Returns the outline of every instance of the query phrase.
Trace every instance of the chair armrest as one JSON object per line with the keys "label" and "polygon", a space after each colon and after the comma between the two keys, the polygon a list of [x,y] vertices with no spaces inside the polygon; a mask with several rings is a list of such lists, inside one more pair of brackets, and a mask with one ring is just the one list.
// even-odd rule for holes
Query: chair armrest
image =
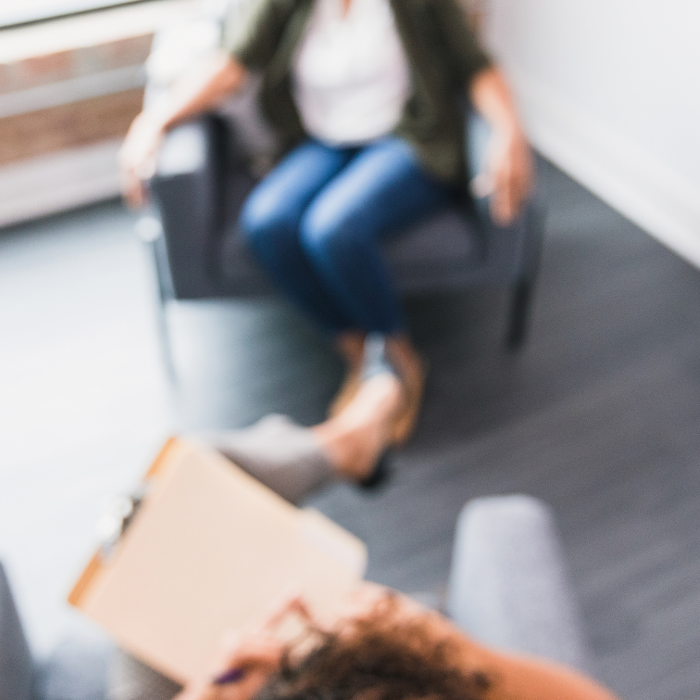
{"label": "chair armrest", "polygon": [[490,197],[477,197],[472,190],[472,183],[475,178],[485,172],[489,145],[492,132],[491,127],[481,115],[477,113],[471,105],[467,105],[465,109],[465,120],[464,124],[465,134],[465,149],[467,177],[467,186],[470,198],[473,200],[477,214],[482,223],[489,226],[493,224],[489,209]]}
{"label": "chair armrest", "polygon": [[539,501],[526,495],[474,499],[464,507],[458,519],[446,609],[453,620],[469,634],[486,644],[503,649],[542,656],[586,671],[590,670],[576,610],[551,512]]}
{"label": "chair armrest", "polygon": [[33,675],[33,662],[2,564],[0,562],[0,700],[28,700],[32,697]]}
{"label": "chair armrest", "polygon": [[223,194],[226,167],[227,149],[225,128],[217,117],[206,115],[176,127],[166,135],[159,154],[157,170],[150,182],[151,194],[160,214],[173,291],[176,298],[181,299],[213,296],[212,253],[215,238],[220,232],[223,214]]}

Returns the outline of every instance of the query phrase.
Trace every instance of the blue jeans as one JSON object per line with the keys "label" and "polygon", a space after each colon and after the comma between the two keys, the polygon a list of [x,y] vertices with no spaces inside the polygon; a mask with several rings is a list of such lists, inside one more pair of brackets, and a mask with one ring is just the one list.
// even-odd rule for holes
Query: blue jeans
{"label": "blue jeans", "polygon": [[287,155],[253,190],[242,209],[240,224],[251,250],[279,289],[313,316],[323,328],[334,334],[349,330],[375,331],[390,334],[401,332],[404,326],[401,310],[379,245],[382,239],[447,202],[450,195],[449,188],[425,173],[411,147],[401,139],[393,136],[380,139],[362,147],[331,147],[314,140],[305,142]]}

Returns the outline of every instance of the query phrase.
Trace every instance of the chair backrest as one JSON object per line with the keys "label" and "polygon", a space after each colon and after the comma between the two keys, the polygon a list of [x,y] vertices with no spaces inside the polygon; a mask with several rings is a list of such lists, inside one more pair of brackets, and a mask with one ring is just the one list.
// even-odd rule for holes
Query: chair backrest
{"label": "chair backrest", "polygon": [[31,700],[33,687],[33,660],[22,627],[2,563],[0,563],[0,700]]}
{"label": "chair backrest", "polygon": [[537,499],[522,495],[476,498],[463,508],[457,524],[446,611],[461,628],[486,644],[503,649],[537,655],[584,670],[589,670],[590,663],[583,640],[575,602],[567,577],[564,559],[551,510]]}

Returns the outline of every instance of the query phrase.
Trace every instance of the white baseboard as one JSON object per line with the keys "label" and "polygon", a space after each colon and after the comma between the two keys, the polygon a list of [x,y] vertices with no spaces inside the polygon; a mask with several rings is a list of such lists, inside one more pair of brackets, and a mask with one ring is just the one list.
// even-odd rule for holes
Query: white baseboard
{"label": "white baseboard", "polygon": [[72,149],[34,158],[0,167],[0,227],[115,197],[119,192],[119,182],[116,156],[122,139],[115,139],[88,146]]}
{"label": "white baseboard", "polygon": [[545,156],[618,211],[694,265],[700,268],[700,184],[684,177],[645,149],[644,145],[631,141],[626,135],[616,132],[603,123],[585,114],[538,80],[516,68],[508,71],[515,88],[529,135],[535,147]]}

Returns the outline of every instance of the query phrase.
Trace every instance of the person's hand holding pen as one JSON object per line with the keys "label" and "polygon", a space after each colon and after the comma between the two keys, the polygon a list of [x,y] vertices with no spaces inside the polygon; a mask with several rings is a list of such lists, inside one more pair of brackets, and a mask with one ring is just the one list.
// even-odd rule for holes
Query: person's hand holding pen
{"label": "person's hand holding pen", "polygon": [[222,642],[222,649],[219,661],[215,666],[216,670],[212,676],[199,682],[188,685],[174,700],[251,700],[264,685],[272,673],[279,668],[286,642],[277,633],[280,624],[290,615],[296,615],[307,623],[312,620],[305,603],[299,595],[285,596],[282,602],[274,606],[273,611],[258,628],[226,635]]}

